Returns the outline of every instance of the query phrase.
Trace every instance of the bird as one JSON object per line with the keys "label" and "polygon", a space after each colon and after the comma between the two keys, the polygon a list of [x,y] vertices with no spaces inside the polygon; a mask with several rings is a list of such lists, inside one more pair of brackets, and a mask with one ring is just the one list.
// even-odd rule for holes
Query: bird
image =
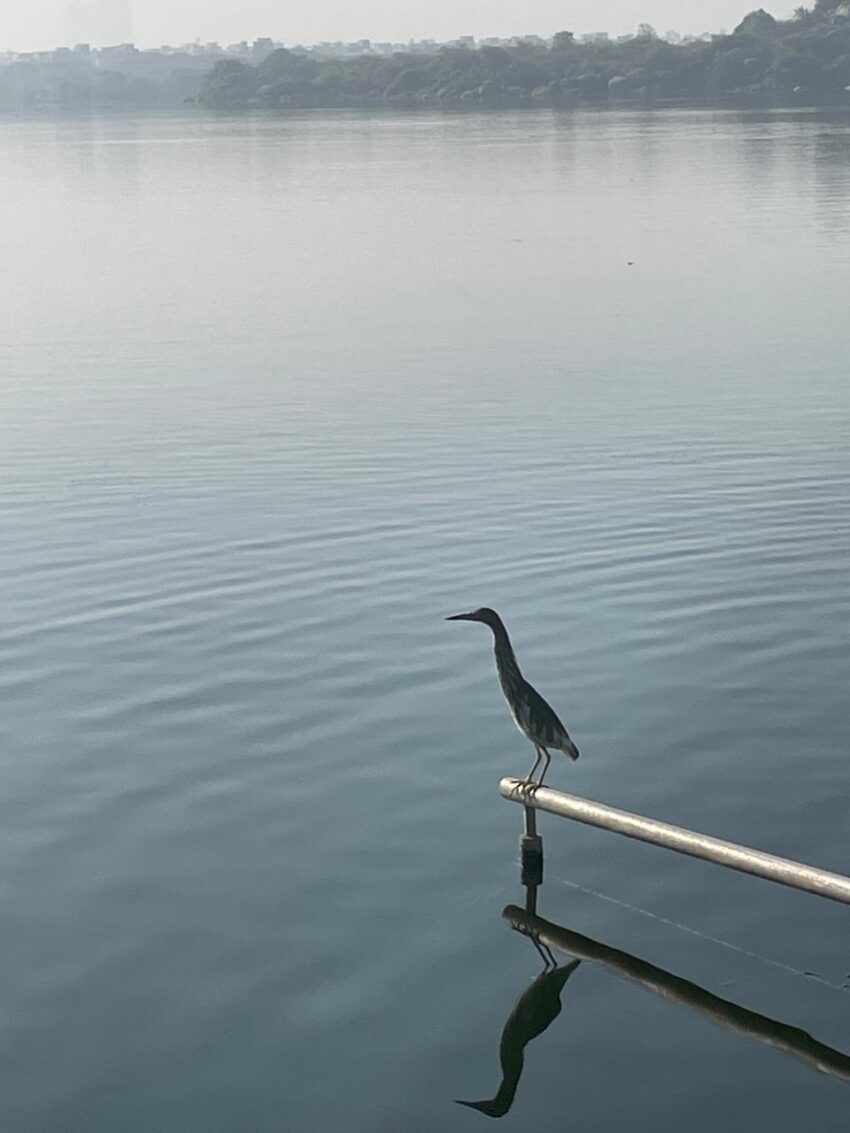
{"label": "bird", "polygon": [[[548,703],[522,675],[506,629],[499,615],[491,608],[483,607],[472,611],[447,617],[449,621],[463,620],[480,622],[490,627],[493,633],[496,664],[502,690],[516,725],[535,748],[536,759],[524,783],[528,786],[541,786],[551,761],[550,748],[561,751],[573,761],[579,759],[579,751],[558,716]],[[534,773],[544,757],[545,763],[538,782],[534,784]]]}

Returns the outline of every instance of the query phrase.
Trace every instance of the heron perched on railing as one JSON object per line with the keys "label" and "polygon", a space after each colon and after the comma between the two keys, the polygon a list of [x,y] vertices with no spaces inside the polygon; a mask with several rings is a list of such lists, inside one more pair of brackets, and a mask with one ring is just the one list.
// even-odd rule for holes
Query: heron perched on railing
{"label": "heron perched on railing", "polygon": [[536,759],[525,782],[531,785],[534,781],[533,776],[541,760],[545,756],[545,764],[536,785],[541,785],[551,760],[548,748],[559,750],[573,760],[579,759],[579,752],[561,721],[548,703],[522,676],[506,629],[500,617],[494,610],[484,607],[471,612],[450,617],[445,620],[465,620],[482,622],[490,627],[493,633],[496,663],[501,686],[516,725],[535,747]]}

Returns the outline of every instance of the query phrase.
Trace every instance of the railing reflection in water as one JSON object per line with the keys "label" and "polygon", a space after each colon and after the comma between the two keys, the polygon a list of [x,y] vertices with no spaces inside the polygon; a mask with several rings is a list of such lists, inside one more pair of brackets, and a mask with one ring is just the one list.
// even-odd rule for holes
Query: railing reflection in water
{"label": "railing reflection in water", "polygon": [[[801,1028],[757,1013],[719,996],[698,985],[624,951],[606,945],[536,915],[538,885],[526,885],[526,908],[510,905],[503,912],[503,919],[514,929],[530,939],[543,963],[543,970],[519,996],[502,1031],[499,1054],[503,1080],[492,1099],[458,1102],[491,1117],[501,1117],[510,1112],[523,1071],[526,1046],[552,1024],[562,1010],[561,998],[567,982],[583,961],[600,965],[620,977],[699,1014],[721,1028],[792,1055],[810,1067],[833,1078],[850,1083],[850,1055],[822,1043]],[[571,958],[569,962],[559,966],[554,956],[557,951]]]}

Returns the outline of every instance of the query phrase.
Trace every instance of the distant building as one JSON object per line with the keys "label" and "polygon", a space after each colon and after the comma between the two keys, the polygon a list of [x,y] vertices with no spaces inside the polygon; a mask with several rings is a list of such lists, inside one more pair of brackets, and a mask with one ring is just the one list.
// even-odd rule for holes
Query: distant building
{"label": "distant building", "polygon": [[111,44],[100,49],[99,57],[105,61],[114,63],[122,60],[126,60],[134,58],[140,54],[132,43]]}
{"label": "distant building", "polygon": [[275,47],[273,40],[267,37],[259,37],[252,43],[251,54],[255,60],[261,61],[274,51]]}

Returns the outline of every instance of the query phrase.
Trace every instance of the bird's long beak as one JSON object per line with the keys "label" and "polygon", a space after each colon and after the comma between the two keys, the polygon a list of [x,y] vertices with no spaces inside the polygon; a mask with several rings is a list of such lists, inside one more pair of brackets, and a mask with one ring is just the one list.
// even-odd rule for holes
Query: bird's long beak
{"label": "bird's long beak", "polygon": [[472,613],[465,613],[448,617],[444,620],[475,620]]}

